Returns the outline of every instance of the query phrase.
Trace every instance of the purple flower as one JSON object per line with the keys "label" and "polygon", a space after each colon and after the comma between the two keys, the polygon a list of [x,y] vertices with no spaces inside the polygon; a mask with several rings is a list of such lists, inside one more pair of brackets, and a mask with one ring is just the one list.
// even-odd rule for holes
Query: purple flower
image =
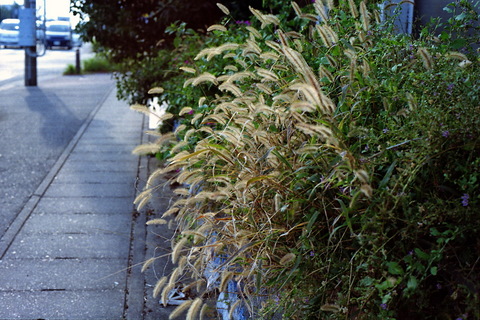
{"label": "purple flower", "polygon": [[381,305],[380,303],[380,307],[384,310],[387,310],[388,309],[388,305],[386,303],[382,303]]}
{"label": "purple flower", "polygon": [[442,136],[446,138],[449,137],[450,134],[448,130],[442,132]]}
{"label": "purple flower", "polygon": [[244,24],[249,26],[251,25],[250,21],[246,20],[245,21],[243,20],[240,20],[236,21],[236,24]]}
{"label": "purple flower", "polygon": [[382,131],[384,132],[382,133],[387,133],[388,131],[387,127],[386,129],[385,127]]}
{"label": "purple flower", "polygon": [[469,194],[466,193],[461,197],[462,201],[462,207],[463,205],[465,207],[469,205]]}
{"label": "purple flower", "polygon": [[438,290],[442,289],[442,286],[439,282],[438,284],[437,282],[436,287]]}
{"label": "purple flower", "polygon": [[313,251],[314,250],[310,251],[310,257],[314,257],[315,256],[315,252]]}
{"label": "purple flower", "polygon": [[447,90],[451,92],[453,89],[455,85],[452,83],[447,86]]}

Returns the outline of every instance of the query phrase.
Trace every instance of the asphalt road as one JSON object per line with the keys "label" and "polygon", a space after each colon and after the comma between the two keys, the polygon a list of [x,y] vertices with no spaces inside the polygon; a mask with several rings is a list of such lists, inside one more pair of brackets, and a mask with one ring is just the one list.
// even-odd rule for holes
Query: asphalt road
{"label": "asphalt road", "polygon": [[[0,90],[24,84],[24,73],[25,54],[23,49],[9,49],[0,49]],[[76,57],[76,48],[71,50],[58,49],[46,51],[45,55],[37,58],[37,82],[44,81],[61,74],[64,72],[68,64],[75,65]],[[91,50],[91,46],[89,44],[85,44],[80,49],[80,56],[82,60],[90,58],[94,56]]]}
{"label": "asphalt road", "polygon": [[[110,75],[61,76],[68,64],[75,63],[75,50],[62,50],[48,51],[45,57],[38,58],[38,87],[25,87],[23,70],[24,62],[24,54],[22,50],[8,49],[0,49],[0,237],[2,237],[10,224],[18,214],[77,132],[90,113],[104,98],[114,85]],[[84,92],[77,89],[81,82]],[[92,54],[87,52],[84,57]]]}

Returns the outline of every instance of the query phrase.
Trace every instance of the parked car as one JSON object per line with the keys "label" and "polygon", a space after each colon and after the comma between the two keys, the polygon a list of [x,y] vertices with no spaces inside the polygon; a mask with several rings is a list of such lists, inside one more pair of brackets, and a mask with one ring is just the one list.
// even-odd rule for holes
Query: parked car
{"label": "parked car", "polygon": [[46,44],[47,48],[58,47],[66,47],[67,49],[71,49],[73,45],[72,40],[72,32],[70,23],[67,21],[61,21],[55,20],[57,21],[48,21],[46,24],[46,30],[45,34],[46,40]]}
{"label": "parked car", "polygon": [[3,19],[0,24],[0,47],[5,47],[12,46],[19,47],[20,20],[18,19]]}

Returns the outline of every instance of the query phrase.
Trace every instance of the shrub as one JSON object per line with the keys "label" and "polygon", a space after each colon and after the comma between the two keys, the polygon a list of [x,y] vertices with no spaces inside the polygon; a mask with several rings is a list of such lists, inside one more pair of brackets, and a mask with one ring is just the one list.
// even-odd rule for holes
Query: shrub
{"label": "shrub", "polygon": [[84,72],[89,73],[96,73],[111,72],[115,70],[115,67],[105,58],[98,55],[94,57],[83,61],[83,68]]}
{"label": "shrub", "polygon": [[76,67],[72,64],[68,64],[63,74],[66,75],[75,75],[82,74],[80,73],[82,72],[78,73]]}
{"label": "shrub", "polygon": [[[201,50],[184,70],[195,75],[183,84],[199,103],[183,107],[176,115],[180,122],[173,132],[162,135],[154,149],[168,148],[165,167],[154,172],[136,201],[140,207],[148,201],[156,178],[164,173],[179,171],[174,181],[182,185],[175,192],[181,196],[162,217],[174,216],[178,226],[178,236],[174,241],[172,259],[178,266],[167,282],[162,277],[155,290],[164,299],[181,275],[189,275],[193,280],[187,287],[199,298],[190,307],[190,316],[216,292],[223,292],[233,282],[243,299],[231,306],[230,313],[243,305],[257,318],[282,314],[285,319],[422,319],[480,317],[478,247],[476,235],[480,228],[476,215],[479,207],[479,81],[478,55],[451,51],[453,37],[436,38],[425,34],[419,39],[394,34],[390,23],[381,21],[373,7],[350,0],[317,2],[303,9],[293,3],[295,16],[289,21],[252,9],[255,20],[249,25],[214,25],[209,30],[225,44]],[[167,83],[168,90],[181,90],[178,83]],[[220,272],[218,280],[212,270]],[[456,38],[469,35],[456,33]]]}

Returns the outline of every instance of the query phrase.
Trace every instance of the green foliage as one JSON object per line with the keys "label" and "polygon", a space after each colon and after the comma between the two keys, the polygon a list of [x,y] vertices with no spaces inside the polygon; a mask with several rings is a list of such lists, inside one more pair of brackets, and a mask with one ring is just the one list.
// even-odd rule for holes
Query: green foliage
{"label": "green foliage", "polygon": [[77,68],[72,64],[68,64],[64,72],[62,73],[65,75],[77,75],[82,73],[77,72]]}
{"label": "green foliage", "polygon": [[115,71],[116,67],[106,58],[98,55],[94,57],[89,59],[83,60],[83,71],[87,73],[97,73],[110,72]]}
{"label": "green foliage", "polygon": [[[221,26],[212,27],[207,38],[177,25],[169,29],[178,39],[171,57],[178,57],[187,76],[174,71],[156,84],[166,90],[159,96],[170,103],[169,116],[177,121],[173,132],[166,133],[158,140],[158,150],[166,160],[165,167],[153,173],[137,202],[144,204],[149,197],[156,177],[168,172],[178,172],[174,181],[182,186],[175,191],[181,196],[163,216],[175,216],[179,233],[172,252],[176,262],[181,251],[186,253],[178,268],[170,277],[169,285],[176,283],[179,274],[187,274],[199,282],[195,294],[205,301],[217,291],[222,292],[231,278],[238,282],[254,317],[268,319],[280,313],[286,319],[438,319],[479,318],[480,271],[477,234],[480,230],[477,214],[480,204],[480,167],[479,58],[476,52],[454,52],[454,41],[471,39],[469,33],[461,33],[464,25],[450,24],[446,32],[455,36],[438,38],[423,36],[418,39],[392,33],[392,25],[380,21],[374,7],[355,1],[318,1],[303,8],[295,5],[292,13],[282,12],[281,18],[252,9],[253,16],[249,23],[229,24],[228,16]],[[201,282],[213,259],[221,259],[221,280],[207,285]],[[161,292],[164,278],[155,291]]]}

